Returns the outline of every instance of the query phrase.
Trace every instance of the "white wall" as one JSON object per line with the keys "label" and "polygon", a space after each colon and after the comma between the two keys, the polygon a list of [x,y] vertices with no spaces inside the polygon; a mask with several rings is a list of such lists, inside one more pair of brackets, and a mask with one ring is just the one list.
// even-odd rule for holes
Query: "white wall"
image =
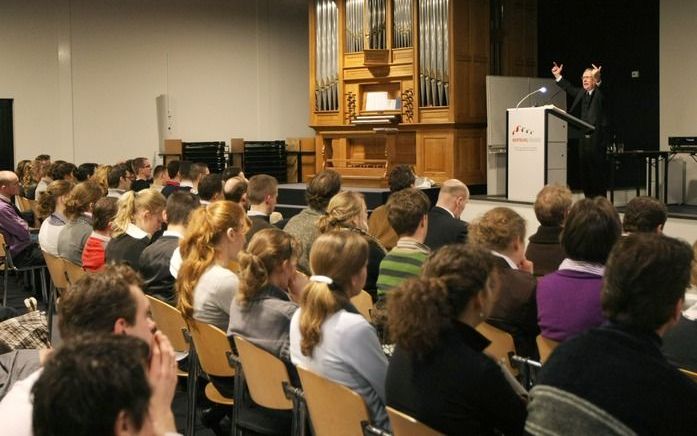
{"label": "white wall", "polygon": [[[678,0],[660,0],[660,7],[660,128],[660,143],[662,149],[668,149],[668,136],[697,136],[697,65],[697,29],[694,24],[697,20],[697,2]],[[686,163],[686,199],[689,204],[697,204],[697,183],[690,183],[691,180],[697,181],[697,164],[688,157],[681,157]],[[671,185],[671,191],[675,191],[675,187]]]}
{"label": "white wall", "polygon": [[169,94],[173,121],[171,137],[187,141],[226,140],[234,136],[249,139],[281,139],[288,136],[312,136],[312,130],[307,127],[308,64],[307,1],[301,0],[0,0],[0,50],[3,66],[0,75],[0,98],[14,98],[15,160],[30,158],[41,152],[72,161],[111,162],[140,155],[153,156],[158,150],[156,96]]}

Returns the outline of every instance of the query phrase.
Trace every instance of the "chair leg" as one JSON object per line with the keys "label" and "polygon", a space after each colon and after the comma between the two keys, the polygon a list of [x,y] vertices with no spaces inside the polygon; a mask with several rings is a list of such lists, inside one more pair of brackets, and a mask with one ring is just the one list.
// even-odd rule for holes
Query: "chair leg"
{"label": "chair leg", "polygon": [[196,411],[197,379],[199,375],[198,359],[194,348],[191,344],[188,357],[189,363],[189,369],[187,381],[187,404],[186,421],[185,436],[194,436],[194,431],[196,416]]}
{"label": "chair leg", "polygon": [[6,265],[5,264],[3,283],[3,298],[2,303],[3,301],[3,306],[6,307],[7,305],[7,299],[8,277],[8,270]]}
{"label": "chair leg", "polygon": [[52,340],[53,318],[53,314],[55,307],[55,297],[56,291],[53,282],[50,282],[48,299],[47,312],[48,331],[49,339],[49,344]]}
{"label": "chair leg", "polygon": [[45,304],[49,305],[49,298],[47,293],[46,282],[46,268],[41,267],[39,271],[40,271],[40,275],[42,296]]}

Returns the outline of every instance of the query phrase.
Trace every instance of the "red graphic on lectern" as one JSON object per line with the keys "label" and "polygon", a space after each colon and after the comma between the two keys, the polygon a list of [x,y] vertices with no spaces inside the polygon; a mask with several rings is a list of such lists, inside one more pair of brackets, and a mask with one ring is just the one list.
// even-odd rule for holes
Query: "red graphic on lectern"
{"label": "red graphic on lectern", "polygon": [[520,135],[525,135],[530,136],[534,135],[534,131],[525,127],[521,125],[516,125],[513,130],[512,133],[513,136]]}

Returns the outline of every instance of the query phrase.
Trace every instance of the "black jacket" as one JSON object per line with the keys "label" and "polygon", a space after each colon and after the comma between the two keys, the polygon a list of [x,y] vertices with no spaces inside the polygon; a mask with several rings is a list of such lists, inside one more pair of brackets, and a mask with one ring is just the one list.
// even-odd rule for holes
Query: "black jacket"
{"label": "black jacket", "polygon": [[500,367],[489,357],[482,352],[490,343],[487,339],[468,325],[457,323],[451,329],[443,333],[439,345],[431,352],[421,359],[397,346],[389,364],[386,380],[386,395],[387,405],[404,412],[440,432],[450,435],[481,435],[498,434],[495,430],[507,435],[522,434],[526,413],[525,405],[505,379]]}
{"label": "black jacket", "polygon": [[540,372],[537,384],[551,386],[579,397],[602,409],[641,435],[681,435],[694,434],[697,427],[697,385],[682,374],[663,357],[660,350],[661,340],[655,333],[641,332],[617,325],[609,324],[585,333],[562,344],[555,350]]}
{"label": "black jacket", "polygon": [[175,249],[178,247],[180,239],[174,235],[162,236],[142,251],[139,258],[139,270],[144,282],[144,292],[172,305],[176,305],[175,280],[170,271],[170,262]]}
{"label": "black jacket", "polygon": [[462,220],[452,217],[450,212],[440,207],[436,206],[431,209],[428,215],[428,226],[425,244],[433,251],[445,245],[455,243],[463,243],[467,241],[468,224]]}

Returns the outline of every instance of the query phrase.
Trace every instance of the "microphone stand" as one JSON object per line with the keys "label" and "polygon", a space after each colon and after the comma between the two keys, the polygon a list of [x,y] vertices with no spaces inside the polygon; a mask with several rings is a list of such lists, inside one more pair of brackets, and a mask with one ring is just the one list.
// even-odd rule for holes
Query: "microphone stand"
{"label": "microphone stand", "polygon": [[542,87],[538,89],[532,92],[531,92],[522,98],[517,104],[515,108],[519,108],[520,104],[528,98],[533,95],[537,93],[546,93],[547,90],[546,87]]}

